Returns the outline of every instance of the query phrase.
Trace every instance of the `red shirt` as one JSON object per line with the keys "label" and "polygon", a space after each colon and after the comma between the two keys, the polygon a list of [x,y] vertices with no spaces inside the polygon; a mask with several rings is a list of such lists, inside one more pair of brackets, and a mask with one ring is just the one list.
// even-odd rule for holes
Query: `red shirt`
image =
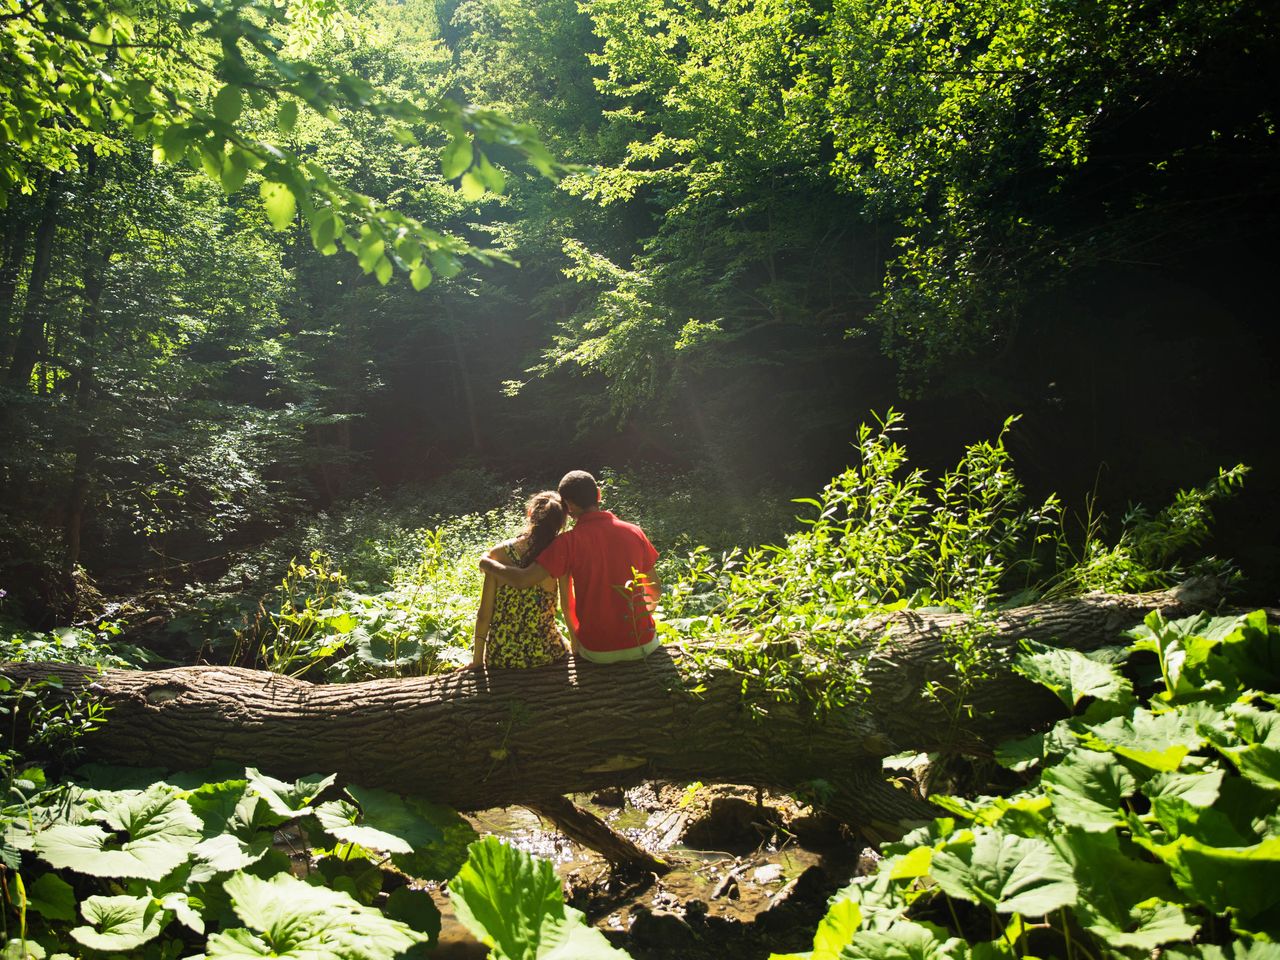
{"label": "red shirt", "polygon": [[608,511],[596,510],[581,514],[572,529],[559,536],[538,555],[536,562],[557,578],[567,573],[573,577],[579,641],[586,649],[600,652],[620,650],[643,645],[654,637],[654,622],[644,602],[644,592],[636,582],[637,574],[650,574],[659,555],[639,526],[620,520]]}

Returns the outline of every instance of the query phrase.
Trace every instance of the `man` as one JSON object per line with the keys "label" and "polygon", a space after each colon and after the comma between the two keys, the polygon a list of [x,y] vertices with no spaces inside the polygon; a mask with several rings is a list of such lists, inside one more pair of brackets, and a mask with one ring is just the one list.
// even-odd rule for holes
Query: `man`
{"label": "man", "polygon": [[565,611],[575,653],[590,661],[602,663],[641,659],[659,646],[652,614],[661,590],[653,569],[659,555],[639,526],[619,520],[613,513],[600,509],[600,490],[593,475],[579,469],[566,474],[557,488],[568,514],[576,521],[574,527],[551,542],[528,567],[507,566],[486,555],[480,566],[501,582],[517,587],[530,587],[550,577],[557,579],[567,574],[571,577],[574,601]]}

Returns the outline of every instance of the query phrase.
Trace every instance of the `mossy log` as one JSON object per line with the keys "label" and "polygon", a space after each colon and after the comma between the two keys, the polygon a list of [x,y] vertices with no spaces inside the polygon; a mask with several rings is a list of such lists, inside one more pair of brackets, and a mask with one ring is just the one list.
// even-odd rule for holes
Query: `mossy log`
{"label": "mossy log", "polygon": [[[802,706],[771,704],[758,716],[744,699],[742,675],[727,668],[705,669],[693,680],[692,655],[672,644],[642,662],[601,666],[574,660],[530,670],[466,670],[439,676],[324,686],[243,668],[200,666],[141,672],[91,670],[67,665],[5,664],[0,671],[15,681],[58,676],[67,694],[86,687],[110,708],[106,724],[83,741],[96,761],[195,770],[220,760],[257,767],[280,778],[334,771],[345,781],[422,795],[464,810],[523,803],[649,779],[742,783],[803,792],[820,782],[830,812],[871,833],[890,835],[901,820],[931,815],[931,807],[882,777],[881,758],[901,752],[956,748],[981,754],[1006,737],[1021,735],[1060,714],[1057,698],[1002,668],[969,693],[978,717],[957,726],[955,705],[925,692],[955,686],[944,652],[944,636],[967,625],[964,615],[906,612],[850,623],[850,632],[869,641],[865,697],[816,720]],[[1092,595],[1008,611],[992,619],[988,643],[1001,652],[1014,651],[1021,637],[1080,650],[1111,644],[1154,609],[1174,618],[1202,609],[1216,596],[1211,588],[1188,585],[1175,590],[1141,595]]]}

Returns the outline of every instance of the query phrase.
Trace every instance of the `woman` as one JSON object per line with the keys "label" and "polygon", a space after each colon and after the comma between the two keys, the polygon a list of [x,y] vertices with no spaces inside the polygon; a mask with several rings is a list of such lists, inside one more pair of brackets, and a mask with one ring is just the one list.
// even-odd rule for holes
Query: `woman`
{"label": "woman", "polygon": [[[568,575],[558,581],[548,578],[531,588],[519,589],[499,584],[492,575],[486,574],[475,626],[475,641],[472,667],[532,667],[552,662],[566,656],[568,648],[557,626],[555,617],[557,594],[566,613],[566,621],[571,623],[572,593]],[[560,533],[567,514],[556,491],[543,491],[533,496],[526,505],[527,525],[518,536],[493,548],[488,555],[503,564],[525,567]]]}

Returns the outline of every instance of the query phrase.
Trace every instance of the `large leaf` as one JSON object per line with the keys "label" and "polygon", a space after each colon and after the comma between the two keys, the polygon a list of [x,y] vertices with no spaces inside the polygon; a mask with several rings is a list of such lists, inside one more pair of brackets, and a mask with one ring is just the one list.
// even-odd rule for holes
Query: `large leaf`
{"label": "large leaf", "polygon": [[31,848],[53,867],[70,869],[95,876],[158,880],[185,861],[199,840],[200,823],[177,789],[165,784],[156,784],[143,793],[125,792],[99,795],[94,802],[107,805],[94,813],[110,830],[95,823],[59,824],[37,833]]}
{"label": "large leaf", "polygon": [[1190,836],[1181,836],[1164,845],[1135,835],[1136,840],[1166,863],[1176,884],[1192,901],[1202,903],[1215,913],[1233,912],[1247,918],[1266,911],[1280,903],[1280,839],[1271,838],[1247,847],[1213,847]]}
{"label": "large leaf", "polygon": [[72,886],[54,873],[45,873],[27,887],[28,908],[41,914],[48,919],[69,921],[75,918],[76,897]]}
{"label": "large leaf", "polygon": [[1043,915],[1073,902],[1077,894],[1077,885],[1070,866],[1046,841],[1020,837],[980,828],[967,837],[959,835],[934,853],[931,872],[940,887],[948,894],[985,905],[1001,913],[1017,913],[1034,916]]}
{"label": "large leaf", "polygon": [[1057,695],[1068,708],[1074,708],[1085,696],[1119,703],[1131,701],[1132,697],[1132,685],[1111,665],[1098,662],[1077,651],[1052,647],[1024,639],[1022,643],[1023,651],[1014,658],[1013,670],[1046,687]]}
{"label": "large leaf", "polygon": [[1097,750],[1110,750],[1121,756],[1154,770],[1167,772],[1177,770],[1187,755],[1205,744],[1205,738],[1197,732],[1194,721],[1182,713],[1170,712],[1155,714],[1139,708],[1129,717],[1117,717],[1103,723],[1090,725],[1083,737],[1085,745]]}
{"label": "large leaf", "polygon": [[409,854],[444,840],[444,833],[438,825],[400,796],[386,791],[352,786],[346,792],[360,804],[358,808],[342,800],[324,803],[316,808],[316,817],[325,830],[340,841],[395,854]]}
{"label": "large leaf", "polygon": [[441,927],[441,915],[430,892],[400,886],[389,895],[384,910],[386,916],[405,923],[412,929],[424,934],[429,938],[428,945],[434,944]]}
{"label": "large leaf", "polygon": [[1059,763],[1043,772],[1042,779],[1050,794],[1054,813],[1062,822],[1077,825],[1087,830],[1106,831],[1125,821],[1124,800],[1136,791],[1137,783],[1133,775],[1118,762],[1112,754],[1081,749],[1074,752]]}
{"label": "large leaf", "polygon": [[290,783],[283,782],[261,773],[256,768],[247,768],[246,773],[250,792],[262,798],[272,812],[287,819],[311,812],[311,804],[321,793],[335,782],[337,776],[313,774]]}
{"label": "large leaf", "polygon": [[440,840],[417,847],[412,854],[393,854],[392,861],[397,868],[412,876],[427,880],[444,881],[454,876],[468,859],[470,846],[478,837],[472,824],[451,808],[410,796],[403,801],[413,813],[434,826],[441,834]]}
{"label": "large leaf", "polygon": [[1086,929],[1113,947],[1135,949],[1149,954],[1157,947],[1174,942],[1189,941],[1200,931],[1200,925],[1191,923],[1185,911],[1175,904],[1154,898],[1135,904],[1123,922],[1118,924],[1084,904],[1077,907],[1077,913]]}
{"label": "large leaf", "polygon": [[471,933],[492,949],[496,960],[618,960],[628,955],[610,945],[601,932],[586,924],[583,914],[564,905],[559,880],[550,861],[539,860],[490,836],[471,845],[467,861],[448,885],[457,917]]}
{"label": "large leaf", "polygon": [[132,950],[157,937],[170,919],[170,915],[158,907],[151,898],[126,896],[91,896],[81,903],[81,912],[90,925],[71,928],[70,935],[83,946],[99,951],[115,953]]}
{"label": "large leaf", "polygon": [[1188,937],[1183,931],[1186,921],[1179,910],[1177,917],[1161,905],[1178,895],[1165,867],[1142,859],[1140,851],[1129,845],[1122,849],[1117,832],[1095,833],[1077,829],[1069,829],[1053,838],[1054,846],[1072,866],[1080,894],[1073,908],[1080,923],[1104,940],[1132,938],[1131,945],[1138,946],[1138,940],[1151,941],[1151,946]]}
{"label": "large leaf", "polygon": [[236,913],[248,928],[215,933],[208,938],[207,953],[208,958],[261,956],[290,957],[304,960],[389,960],[429,937],[411,929],[407,924],[383,916],[378,910],[360,904],[346,894],[307,884],[284,873],[266,881],[241,872],[229,878],[224,886]]}
{"label": "large leaf", "polygon": [[963,940],[932,924],[907,921],[899,921],[883,931],[863,931],[851,941],[838,956],[850,960],[938,960],[964,955],[967,951]]}
{"label": "large leaf", "polygon": [[1226,738],[1210,735],[1218,749],[1234,764],[1242,775],[1259,786],[1272,791],[1280,791],[1280,714],[1273,710],[1263,711],[1251,705],[1239,704],[1232,706],[1229,713],[1238,743],[1224,742]]}
{"label": "large leaf", "polygon": [[1156,775],[1142,785],[1142,792],[1152,800],[1162,797],[1178,797],[1194,805],[1201,807],[1210,807],[1217,801],[1221,791],[1224,773],[1221,768],[1216,767],[1203,773],[1164,773]]}

